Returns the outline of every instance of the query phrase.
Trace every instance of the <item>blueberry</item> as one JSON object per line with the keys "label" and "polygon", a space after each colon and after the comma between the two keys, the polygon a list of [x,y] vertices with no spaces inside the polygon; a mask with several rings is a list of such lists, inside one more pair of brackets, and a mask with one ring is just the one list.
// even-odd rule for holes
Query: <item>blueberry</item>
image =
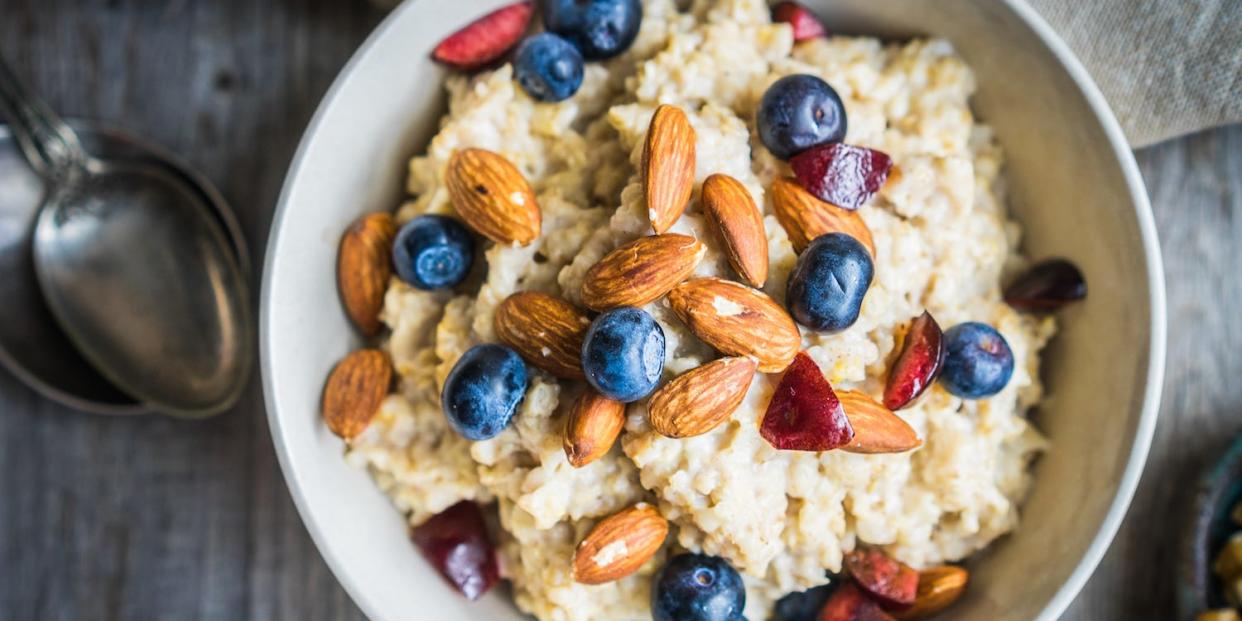
{"label": "blueberry", "polygon": [[484,440],[494,437],[510,424],[526,392],[528,376],[525,364],[516,352],[504,346],[492,344],[474,346],[461,356],[446,379],[441,396],[442,408],[451,426],[461,435],[470,440]]}
{"label": "blueberry", "polygon": [[464,226],[449,217],[437,215],[425,215],[417,217],[405,224],[397,235],[392,250],[394,266],[400,279],[417,288],[425,290],[448,288],[455,286],[465,279],[469,272],[474,258],[474,240]]}
{"label": "blueberry", "polygon": [[816,621],[821,610],[834,589],[835,585],[825,584],[804,591],[789,593],[778,600],[775,605],[773,613],[773,621]]}
{"label": "blueberry", "polygon": [[708,555],[686,553],[671,558],[655,577],[652,592],[652,615],[654,621],[735,621],[742,618],[746,595],[742,579],[738,572],[723,559]]}
{"label": "blueberry", "polygon": [[806,74],[796,74],[783,77],[772,84],[764,94],[757,115],[757,124],[760,137],[765,146],[780,159],[785,160],[813,146],[840,141],[845,137],[847,128],[847,117],[841,98],[830,85],[818,77]]}
{"label": "blueberry", "polygon": [[799,257],[788,282],[786,304],[795,320],[807,328],[823,332],[839,332],[851,326],[858,318],[864,297],[872,281],[874,268],[871,257],[866,248],[852,237],[843,233],[829,233],[814,239]]}
{"label": "blueberry", "polygon": [[633,307],[620,307],[603,313],[596,318],[588,330],[583,343],[581,359],[587,380],[601,394],[611,399],[628,403],[645,397],[655,389],[663,370],[665,351],[665,335],[659,324],[646,311]]}
{"label": "blueberry", "polygon": [[611,58],[625,51],[635,40],[642,20],[643,10],[641,0],[542,0],[541,8],[546,28],[564,37],[574,44],[585,58],[592,60]]}
{"label": "blueberry", "polygon": [[984,323],[970,322],[957,325],[944,333],[944,360],[940,377],[940,381],[949,392],[962,398],[975,399],[991,396],[1002,390],[1011,378],[1014,368],[1014,356],[1005,338],[994,328]]}
{"label": "blueberry", "polygon": [[578,50],[566,40],[554,34],[544,32],[528,38],[517,49],[513,63],[515,78],[527,93],[538,100],[552,102],[561,101],[570,97],[578,91],[583,79],[583,59]]}

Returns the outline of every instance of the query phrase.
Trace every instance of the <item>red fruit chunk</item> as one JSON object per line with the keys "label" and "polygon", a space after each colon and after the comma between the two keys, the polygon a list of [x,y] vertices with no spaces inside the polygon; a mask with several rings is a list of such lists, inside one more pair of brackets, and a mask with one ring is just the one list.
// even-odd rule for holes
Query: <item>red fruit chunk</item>
{"label": "red fruit chunk", "polygon": [[790,159],[790,164],[800,185],[810,193],[825,201],[844,209],[855,210],[864,203],[880,189],[887,179],[892,166],[892,159],[886,154],[877,150],[838,143],[829,143],[811,148],[796,155]]}
{"label": "red fruit chunk", "polygon": [[844,565],[860,588],[886,608],[899,609],[910,606],[916,599],[919,576],[917,571],[889,556],[879,548],[869,547],[860,547],[846,555]]}
{"label": "red fruit chunk", "polygon": [[1012,307],[1020,311],[1037,312],[1049,312],[1054,311],[1069,303],[1085,298],[1087,292],[1085,280],[1076,266],[1064,259],[1050,259],[1034,265],[1007,288],[1004,295],[1005,301]]}
{"label": "red fruit chunk", "polygon": [[817,365],[806,352],[800,352],[786,370],[770,401],[761,425],[760,433],[773,447],[783,450],[826,451],[847,445],[854,438],[854,432],[839,400]]}
{"label": "red fruit chunk", "polygon": [[830,598],[820,612],[817,621],[894,621],[893,617],[886,613],[879,604],[871,599],[853,583],[846,583],[839,587]]}
{"label": "red fruit chunk", "polygon": [[821,21],[808,9],[797,2],[789,1],[783,1],[773,6],[773,18],[775,22],[787,23],[792,27],[794,40],[796,42],[826,36],[827,32]]}
{"label": "red fruit chunk", "polygon": [[528,27],[534,7],[530,2],[519,2],[501,8],[475,21],[441,41],[434,50],[432,56],[436,60],[461,70],[474,70],[488,65],[498,60],[519,42]]}
{"label": "red fruit chunk", "polygon": [[903,348],[890,371],[883,398],[884,405],[891,410],[897,410],[911,403],[933,383],[941,368],[942,356],[942,330],[933,317],[925,311],[922,315],[914,319],[905,337]]}
{"label": "red fruit chunk", "polygon": [[412,530],[412,539],[427,560],[460,592],[470,600],[476,600],[489,590],[499,579],[497,559],[480,508],[472,502],[461,501]]}

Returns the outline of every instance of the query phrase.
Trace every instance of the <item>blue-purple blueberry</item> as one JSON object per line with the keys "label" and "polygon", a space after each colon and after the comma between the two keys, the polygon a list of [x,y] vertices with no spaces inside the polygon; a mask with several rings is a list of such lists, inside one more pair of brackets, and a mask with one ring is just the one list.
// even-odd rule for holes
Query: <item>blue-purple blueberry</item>
{"label": "blue-purple blueberry", "polygon": [[655,389],[663,371],[665,352],[665,336],[663,330],[651,315],[636,307],[620,307],[602,313],[592,323],[585,336],[581,355],[583,370],[589,383],[601,394],[610,399],[627,403],[646,397]]}
{"label": "blue-purple blueberry", "polygon": [[852,325],[858,318],[863,300],[873,279],[874,267],[871,257],[865,246],[852,237],[843,233],[828,233],[813,240],[799,257],[787,285],[786,304],[793,318],[802,325],[816,331],[832,333],[844,330]]}
{"label": "blue-purple blueberry", "polygon": [[597,60],[614,57],[628,49],[638,35],[643,15],[642,0],[542,0],[541,9],[546,29],[558,34],[574,44],[586,59]]}
{"label": "blue-purple blueberry", "polygon": [[1014,366],[1014,358],[1011,348],[1003,336],[992,326],[977,322],[969,322],[955,326],[944,333],[944,359],[939,380],[950,393],[966,399],[977,399],[991,396],[1001,391],[1012,377]]}
{"label": "blue-purple blueberry", "polygon": [[651,607],[654,621],[741,621],[746,597],[743,581],[738,572],[722,558],[700,554],[686,553],[670,558],[654,579]]}
{"label": "blue-purple blueberry", "polygon": [[777,600],[773,613],[773,621],[817,621],[820,612],[835,588],[837,584],[825,584],[803,591],[790,593]]}
{"label": "blue-purple blueberry", "polygon": [[483,344],[471,348],[461,356],[446,379],[441,396],[442,409],[449,423],[461,436],[474,441],[485,440],[496,436],[510,424],[525,394],[528,383],[528,373],[524,362],[514,350],[498,344]]}
{"label": "blue-purple blueberry", "polygon": [[393,261],[398,277],[405,282],[419,289],[428,290],[451,288],[463,281],[469,273],[474,259],[474,239],[464,226],[450,217],[438,215],[423,215],[410,220],[400,230],[395,239],[392,251]]}
{"label": "blue-purple blueberry", "polygon": [[527,93],[536,99],[548,102],[557,102],[567,99],[577,92],[583,81],[583,59],[577,48],[560,36],[547,32],[528,37],[517,49],[513,63],[515,78]]}
{"label": "blue-purple blueberry", "polygon": [[843,102],[835,90],[826,82],[815,76],[807,74],[795,74],[780,78],[769,87],[762,97],[756,120],[760,137],[764,145],[780,159],[785,160],[811,147],[843,140],[847,130],[847,118]]}

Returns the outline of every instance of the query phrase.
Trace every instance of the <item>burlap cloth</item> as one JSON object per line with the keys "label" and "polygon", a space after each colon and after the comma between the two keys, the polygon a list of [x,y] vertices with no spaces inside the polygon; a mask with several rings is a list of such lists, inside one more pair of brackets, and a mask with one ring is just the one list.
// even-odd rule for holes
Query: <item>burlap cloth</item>
{"label": "burlap cloth", "polygon": [[1070,46],[1099,85],[1134,148],[1211,127],[1242,121],[1242,0],[1028,0]]}

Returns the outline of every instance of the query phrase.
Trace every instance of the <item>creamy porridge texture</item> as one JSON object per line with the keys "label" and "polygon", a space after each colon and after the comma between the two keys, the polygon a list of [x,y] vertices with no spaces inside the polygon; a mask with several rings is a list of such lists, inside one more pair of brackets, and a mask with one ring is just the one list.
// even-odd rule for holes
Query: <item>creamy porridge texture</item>
{"label": "creamy porridge texture", "polygon": [[[1001,301],[1001,276],[1024,262],[1015,249],[1021,231],[1006,214],[1000,150],[989,129],[975,120],[967,103],[974,87],[972,73],[945,40],[918,40],[897,44],[843,35],[794,43],[789,25],[772,23],[762,0],[722,0],[679,10],[672,0],[647,1],[640,35],[627,54],[587,68],[578,95],[559,103],[538,103],[519,88],[508,65],[470,77],[449,77],[449,111],[425,154],[411,160],[408,189],[414,199],[398,210],[398,223],[423,214],[454,214],[444,180],[447,163],[456,150],[473,146],[503,154],[529,179],[542,212],[542,235],[525,248],[488,243],[468,285],[451,291],[419,291],[394,278],[386,294],[382,319],[393,330],[387,345],[399,382],[370,426],[349,444],[348,460],[368,470],[414,525],[462,500],[496,501],[500,509],[502,572],[513,581],[518,607],[543,620],[648,619],[652,576],[669,553],[685,549],[724,557],[744,576],[748,619],[766,619],[779,596],[826,582],[825,570],[840,571],[843,555],[861,542],[878,545],[915,568],[964,558],[1016,527],[1030,462],[1045,444],[1024,413],[1040,399],[1039,351],[1054,330],[1052,319],[1018,314]],[[766,150],[753,130],[756,107],[768,86],[783,75],[819,75],[840,93],[849,116],[848,143],[879,149],[891,156],[899,173],[860,211],[875,245],[875,277],[856,323],[838,335],[802,331],[803,346],[836,389],[856,389],[878,397],[902,327],[926,309],[946,328],[967,321],[986,321],[1003,333],[1018,363],[1008,385],[991,399],[963,400],[936,386],[900,414],[924,440],[916,451],[880,455],[775,450],[757,431],[780,374],[758,374],[732,418],[704,435],[675,440],[651,431],[643,400],[629,405],[621,441],[605,456],[582,468],[571,467],[561,444],[565,413],[584,386],[531,369],[530,386],[511,427],[489,440],[470,442],[453,431],[440,409],[441,386],[460,356],[473,345],[497,341],[492,322],[498,305],[516,291],[555,293],[580,306],[583,276],[607,251],[651,232],[639,171],[647,125],[659,103],[684,109],[697,136],[696,188],[689,208],[668,232],[694,236],[708,247],[695,276],[736,277],[700,206],[698,184],[715,172],[741,180],[763,211],[771,270],[762,290],[781,303],[797,256],[765,195],[774,179],[788,175],[788,166]],[[666,548],[634,575],[601,585],[580,584],[570,575],[575,546],[599,519],[640,502],[651,502],[672,525]],[[719,357],[694,336],[662,299],[645,306],[667,335],[665,381]],[[723,298],[715,307],[722,316],[739,311]],[[610,546],[600,556],[624,553]]]}

